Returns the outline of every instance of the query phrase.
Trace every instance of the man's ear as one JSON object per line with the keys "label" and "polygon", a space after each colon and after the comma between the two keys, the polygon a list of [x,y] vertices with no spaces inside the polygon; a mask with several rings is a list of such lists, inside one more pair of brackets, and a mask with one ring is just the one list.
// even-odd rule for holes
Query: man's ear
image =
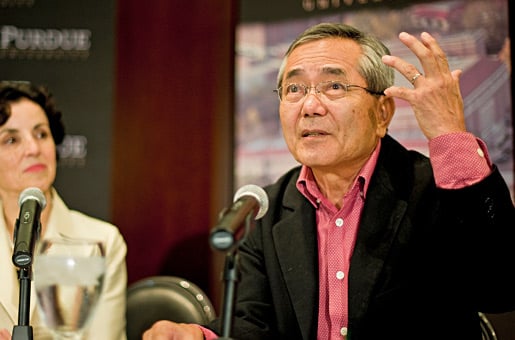
{"label": "man's ear", "polygon": [[386,133],[389,125],[393,117],[395,110],[395,103],[393,97],[383,96],[379,98],[377,120],[377,124],[378,134],[383,138]]}

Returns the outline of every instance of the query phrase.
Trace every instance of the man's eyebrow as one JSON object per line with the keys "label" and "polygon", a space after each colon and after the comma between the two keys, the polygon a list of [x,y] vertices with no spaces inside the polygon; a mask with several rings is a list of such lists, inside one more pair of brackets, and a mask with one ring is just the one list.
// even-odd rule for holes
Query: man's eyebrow
{"label": "man's eyebrow", "polygon": [[285,78],[285,80],[299,75],[303,73],[304,73],[304,71],[300,69],[293,69],[286,73]]}
{"label": "man's eyebrow", "polygon": [[340,68],[330,67],[324,67],[322,70],[322,74],[328,74],[340,76],[346,76],[347,74],[344,70]]}
{"label": "man's eyebrow", "polygon": [[[332,75],[341,76],[346,77],[347,73],[346,71],[340,68],[334,67],[323,67],[322,70],[321,74]],[[286,73],[285,78],[285,80],[302,74],[305,72],[301,69],[293,69]]]}

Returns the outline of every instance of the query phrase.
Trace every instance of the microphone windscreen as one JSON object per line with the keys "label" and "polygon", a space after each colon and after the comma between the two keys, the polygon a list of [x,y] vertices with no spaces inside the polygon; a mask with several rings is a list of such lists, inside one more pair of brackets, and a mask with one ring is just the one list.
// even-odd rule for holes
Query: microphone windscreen
{"label": "microphone windscreen", "polygon": [[259,205],[259,210],[255,218],[256,220],[259,219],[265,215],[267,211],[269,206],[269,202],[268,197],[265,191],[260,187],[253,184],[249,184],[244,186],[237,190],[234,196],[234,201],[236,201],[242,197],[247,196],[252,196],[258,201]]}
{"label": "microphone windscreen", "polygon": [[46,199],[43,193],[39,188],[35,187],[29,187],[22,191],[19,197],[19,206],[21,206],[25,201],[29,199],[33,199],[37,201],[43,210],[46,206]]}

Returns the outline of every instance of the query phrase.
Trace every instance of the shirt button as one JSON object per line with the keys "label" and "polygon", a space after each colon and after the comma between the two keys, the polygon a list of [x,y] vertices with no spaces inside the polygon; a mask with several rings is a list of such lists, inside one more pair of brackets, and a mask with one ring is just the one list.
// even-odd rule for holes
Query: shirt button
{"label": "shirt button", "polygon": [[343,271],[339,271],[336,273],[336,277],[338,280],[342,280],[345,276],[344,272]]}
{"label": "shirt button", "polygon": [[335,221],[335,225],[338,227],[342,227],[343,225],[343,219],[341,218],[337,218]]}
{"label": "shirt button", "polygon": [[484,153],[482,149],[480,148],[478,148],[477,151],[478,155],[483,158],[484,158]]}
{"label": "shirt button", "polygon": [[347,327],[342,327],[340,330],[340,334],[343,336],[347,336],[348,331]]}

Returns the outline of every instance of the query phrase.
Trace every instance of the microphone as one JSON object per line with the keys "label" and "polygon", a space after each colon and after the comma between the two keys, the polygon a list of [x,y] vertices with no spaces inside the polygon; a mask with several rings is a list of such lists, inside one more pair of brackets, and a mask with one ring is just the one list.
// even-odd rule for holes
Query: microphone
{"label": "microphone", "polygon": [[41,211],[46,207],[46,200],[42,191],[39,188],[31,187],[26,189],[20,194],[19,199],[20,213],[15,225],[14,238],[14,248],[12,260],[15,265],[20,268],[27,268],[33,263],[33,252],[36,240],[39,236],[41,228],[40,219]]}
{"label": "microphone", "polygon": [[212,247],[217,250],[227,250],[233,247],[237,241],[241,239],[248,231],[247,218],[259,219],[265,215],[268,209],[269,202],[266,192],[260,187],[256,185],[250,184],[242,187],[234,194],[234,202],[230,208],[223,211],[216,225],[212,230],[210,234],[210,242]]}

